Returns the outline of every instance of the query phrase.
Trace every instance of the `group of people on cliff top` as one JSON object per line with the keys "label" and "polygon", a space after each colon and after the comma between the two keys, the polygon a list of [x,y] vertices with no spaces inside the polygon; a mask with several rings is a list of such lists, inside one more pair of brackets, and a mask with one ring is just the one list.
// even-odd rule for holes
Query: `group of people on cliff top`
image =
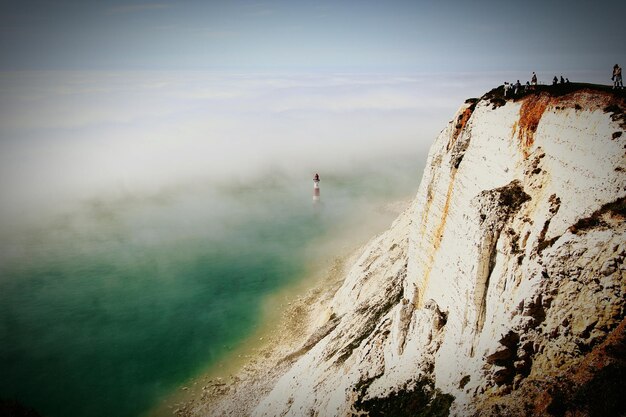
{"label": "group of people on cliff top", "polygon": [[[511,95],[514,96],[521,92],[526,92],[534,89],[538,82],[537,76],[534,71],[530,81],[526,81],[525,85],[522,85],[519,80],[515,83],[504,82],[504,96],[505,98]],[[622,70],[618,64],[614,64],[612,78],[613,84],[613,89],[623,89]],[[559,79],[555,74],[552,80],[552,85],[563,84],[569,84],[570,82],[568,78],[561,75]]]}
{"label": "group of people on cliff top", "polygon": [[563,84],[569,83],[569,79],[567,78],[564,79],[563,75],[560,76],[560,81],[555,75],[552,81],[552,85]]}
{"label": "group of people on cliff top", "polygon": [[532,76],[530,81],[526,81],[525,85],[521,84],[519,78],[516,83],[512,83],[504,82],[504,97],[508,97],[512,89],[512,95],[514,96],[518,95],[518,93],[522,92],[526,92],[534,89],[537,84],[537,75],[533,71]]}
{"label": "group of people on cliff top", "polygon": [[[522,89],[522,84],[521,86],[519,79],[515,84],[506,82],[505,80],[504,85],[504,97],[508,97],[511,90],[513,90],[512,95],[514,96],[518,94]],[[527,82],[523,89],[524,93],[529,87],[529,83]]]}

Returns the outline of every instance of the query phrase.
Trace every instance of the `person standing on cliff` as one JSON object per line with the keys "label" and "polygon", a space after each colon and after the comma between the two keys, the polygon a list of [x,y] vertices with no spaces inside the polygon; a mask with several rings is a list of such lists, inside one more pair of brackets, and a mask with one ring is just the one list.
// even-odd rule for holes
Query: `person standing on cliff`
{"label": "person standing on cliff", "polygon": [[537,85],[537,77],[535,72],[532,73],[531,83],[533,87]]}
{"label": "person standing on cliff", "polygon": [[619,88],[623,89],[622,75],[622,71],[620,66],[617,63],[613,68],[613,74],[612,78],[613,82],[613,89],[618,88],[619,90]]}
{"label": "person standing on cliff", "polygon": [[517,80],[517,81],[514,85],[515,89],[514,91],[514,95],[517,95],[521,87],[521,84],[519,80]]}

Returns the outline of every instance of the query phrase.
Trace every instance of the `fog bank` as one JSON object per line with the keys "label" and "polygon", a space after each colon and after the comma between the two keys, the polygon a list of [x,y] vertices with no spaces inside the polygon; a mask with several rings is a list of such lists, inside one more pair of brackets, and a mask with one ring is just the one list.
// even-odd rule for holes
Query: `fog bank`
{"label": "fog bank", "polygon": [[[472,74],[272,74],[181,72],[0,72],[0,189],[3,195],[0,211],[0,223],[11,222],[11,218],[42,206],[49,210],[54,206],[82,199],[150,195],[169,189],[197,183],[247,181],[274,172],[307,180],[314,171],[324,174],[350,173],[367,165],[390,165],[397,155],[413,155],[422,160],[432,140],[464,98],[480,95],[494,86],[527,75],[510,73]],[[572,80],[583,77],[574,73]]]}

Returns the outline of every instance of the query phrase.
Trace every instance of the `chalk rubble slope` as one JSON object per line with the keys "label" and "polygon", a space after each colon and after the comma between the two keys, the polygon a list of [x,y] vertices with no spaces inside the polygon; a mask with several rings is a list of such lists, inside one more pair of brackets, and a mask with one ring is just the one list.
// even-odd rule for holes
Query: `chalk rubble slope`
{"label": "chalk rubble slope", "polygon": [[[581,389],[607,366],[623,366],[609,348],[623,343],[626,288],[624,260],[626,253],[625,197],[626,187],[624,98],[595,88],[574,88],[562,95],[541,89],[514,100],[502,100],[498,90],[464,104],[433,144],[416,198],[385,233],[369,242],[329,304],[321,340],[291,358],[291,366],[253,411],[255,416],[349,415],[402,406],[408,412],[412,400],[418,391],[431,407],[449,408],[450,415],[544,415]],[[584,411],[589,404],[575,405]]]}

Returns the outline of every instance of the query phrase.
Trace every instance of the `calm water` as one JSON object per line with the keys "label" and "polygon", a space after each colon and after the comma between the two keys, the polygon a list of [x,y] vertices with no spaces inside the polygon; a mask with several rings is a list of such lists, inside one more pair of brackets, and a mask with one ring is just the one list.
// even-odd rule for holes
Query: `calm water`
{"label": "calm water", "polygon": [[144,197],[121,197],[86,201],[70,211],[3,233],[0,270],[0,398],[15,398],[50,417],[95,416],[138,416],[181,383],[222,357],[257,326],[262,297],[305,276],[310,259],[333,256],[317,246],[327,233],[367,233],[384,228],[394,216],[379,213],[380,202],[410,195],[418,184],[417,167],[398,169],[402,176],[384,172],[372,177],[362,175],[322,178],[323,207],[313,208],[310,198],[312,184],[307,180],[294,181],[278,176],[246,184],[196,184]]}

